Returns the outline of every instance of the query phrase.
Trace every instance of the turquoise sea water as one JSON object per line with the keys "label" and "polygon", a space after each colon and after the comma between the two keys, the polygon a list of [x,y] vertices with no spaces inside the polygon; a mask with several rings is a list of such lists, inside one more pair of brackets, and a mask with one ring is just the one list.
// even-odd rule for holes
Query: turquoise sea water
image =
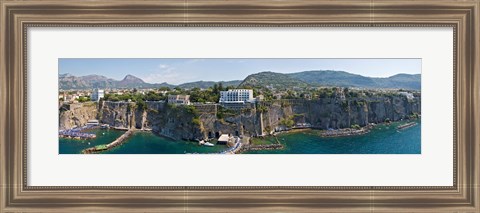
{"label": "turquoise sea water", "polygon": [[418,124],[412,127],[401,130],[397,130],[397,126],[407,122],[400,122],[389,125],[378,125],[373,128],[372,131],[364,135],[346,137],[326,138],[318,136],[318,131],[312,130],[295,133],[287,133],[278,135],[278,140],[283,144],[285,148],[281,150],[265,150],[244,152],[246,154],[421,154],[421,126],[419,120]]}
{"label": "turquoise sea water", "polygon": [[[121,145],[105,152],[101,152],[101,154],[174,154],[197,153],[217,153],[229,148],[225,145],[217,145],[213,147],[202,146],[198,145],[198,142],[177,141],[162,137],[157,136],[149,132],[135,132],[128,140]],[[80,140],[60,138],[59,145],[59,154],[81,154],[81,151],[87,148],[93,147],[97,145],[110,143],[124,133],[124,131],[95,129],[89,132],[97,134],[97,138],[88,140]]]}
{"label": "turquoise sea water", "polygon": [[101,153],[104,154],[173,154],[196,153],[217,153],[229,148],[225,145],[215,145],[214,147],[210,147],[198,145],[198,142],[181,141],[177,141],[162,137],[160,137],[148,132],[136,132],[127,142],[122,145]]}
{"label": "turquoise sea water", "polygon": [[93,139],[85,140],[81,140],[61,138],[59,140],[59,154],[80,154],[82,150],[98,145],[110,143],[116,139],[124,133],[123,131],[111,130],[95,129],[88,132],[96,133],[97,138]]}
{"label": "turquoise sea water", "polygon": [[[278,139],[286,148],[281,150],[273,150],[251,151],[243,153],[245,154],[421,154],[421,129],[420,120],[418,120],[418,125],[402,130],[397,130],[397,126],[407,122],[399,122],[388,125],[378,125],[373,128],[372,131],[364,135],[332,138],[326,138],[318,136],[319,130],[309,130],[302,132],[279,134]],[[226,145],[217,145],[213,147],[200,146],[197,142],[177,141],[157,136],[148,132],[136,132],[122,145],[101,154],[173,154],[196,153],[217,153],[226,149]],[[84,149],[101,144],[107,144],[113,141],[123,133],[122,131],[97,129],[91,131],[96,134],[98,138],[89,140],[60,139],[59,146],[59,154],[79,154]]]}

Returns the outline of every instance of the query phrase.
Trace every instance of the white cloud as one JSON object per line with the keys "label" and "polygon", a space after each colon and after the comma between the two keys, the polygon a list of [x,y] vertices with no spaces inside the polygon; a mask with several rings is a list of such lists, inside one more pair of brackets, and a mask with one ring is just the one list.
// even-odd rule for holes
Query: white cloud
{"label": "white cloud", "polygon": [[158,68],[163,69],[165,69],[169,67],[169,65],[165,64],[160,64],[158,67]]}
{"label": "white cloud", "polygon": [[167,83],[176,85],[192,80],[192,76],[186,75],[174,67],[168,65],[162,64],[158,66],[158,70],[155,71],[148,75],[143,78],[145,82],[152,83],[160,83],[167,82]]}

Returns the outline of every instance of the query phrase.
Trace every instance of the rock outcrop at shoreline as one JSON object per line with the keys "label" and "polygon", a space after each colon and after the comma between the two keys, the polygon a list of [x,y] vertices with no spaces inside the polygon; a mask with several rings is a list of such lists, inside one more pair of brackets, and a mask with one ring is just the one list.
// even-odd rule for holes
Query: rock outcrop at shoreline
{"label": "rock outcrop at shoreline", "polygon": [[350,128],[354,125],[364,127],[371,123],[381,123],[387,121],[397,121],[413,115],[421,114],[420,96],[410,100],[402,96],[392,96],[390,97],[366,98],[325,98],[318,100],[282,100],[258,103],[256,108],[227,113],[219,117],[221,107],[214,104],[178,106],[168,104],[164,102],[146,102],[145,105],[140,106],[132,102],[106,102],[83,104],[68,110],[60,110],[60,129],[70,129],[73,125],[82,126],[90,119],[98,119],[101,123],[108,124],[112,127],[144,129],[151,129],[154,133],[176,139],[194,140],[217,137],[221,134],[226,134],[252,136],[268,135],[276,129],[299,123],[308,124],[308,127],[325,130]]}
{"label": "rock outcrop at shoreline", "polygon": [[344,129],[332,130],[328,130],[321,133],[320,136],[325,137],[341,137],[358,135],[362,135],[368,133],[370,130],[370,128],[366,127],[364,127],[360,129],[354,129],[348,128]]}
{"label": "rock outcrop at shoreline", "polygon": [[90,102],[88,103],[80,103],[76,104],[62,105],[59,110],[59,130],[63,130],[70,129],[77,127],[85,126],[88,120],[96,119],[98,115],[97,103]]}

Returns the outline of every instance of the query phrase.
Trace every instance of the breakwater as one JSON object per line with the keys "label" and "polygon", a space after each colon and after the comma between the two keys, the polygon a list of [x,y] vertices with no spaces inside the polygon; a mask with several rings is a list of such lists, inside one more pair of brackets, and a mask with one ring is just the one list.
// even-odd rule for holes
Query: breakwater
{"label": "breakwater", "polygon": [[252,151],[267,150],[271,150],[282,149],[285,147],[281,144],[264,144],[262,145],[247,145],[243,146],[239,153],[247,151]]}
{"label": "breakwater", "polygon": [[409,122],[411,123],[408,123],[398,126],[397,129],[404,129],[417,125],[417,123],[413,122]]}
{"label": "breakwater", "polygon": [[104,151],[109,150],[115,147],[120,145],[124,142],[133,134],[134,130],[135,129],[131,129],[127,131],[115,140],[112,142],[106,145],[102,144],[103,145],[98,145],[94,147],[88,148],[82,151],[83,154],[89,154]]}

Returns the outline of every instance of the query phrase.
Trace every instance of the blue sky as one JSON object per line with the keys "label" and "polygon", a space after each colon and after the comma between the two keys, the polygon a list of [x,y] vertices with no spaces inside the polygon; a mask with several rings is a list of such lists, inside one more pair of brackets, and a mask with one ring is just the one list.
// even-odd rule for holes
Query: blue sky
{"label": "blue sky", "polygon": [[388,77],[399,73],[416,74],[421,74],[421,59],[250,59],[246,58],[230,59],[132,59],[83,59],[63,58],[59,60],[59,74],[69,73],[76,76],[81,76],[93,74],[101,75],[118,80],[122,79],[128,74],[136,76],[149,83],[159,83],[166,82],[172,84],[178,84],[196,81],[219,81],[242,80],[248,75],[264,71],[270,71],[282,73],[288,73],[312,70],[331,70],[346,71],[352,73],[370,77]]}

